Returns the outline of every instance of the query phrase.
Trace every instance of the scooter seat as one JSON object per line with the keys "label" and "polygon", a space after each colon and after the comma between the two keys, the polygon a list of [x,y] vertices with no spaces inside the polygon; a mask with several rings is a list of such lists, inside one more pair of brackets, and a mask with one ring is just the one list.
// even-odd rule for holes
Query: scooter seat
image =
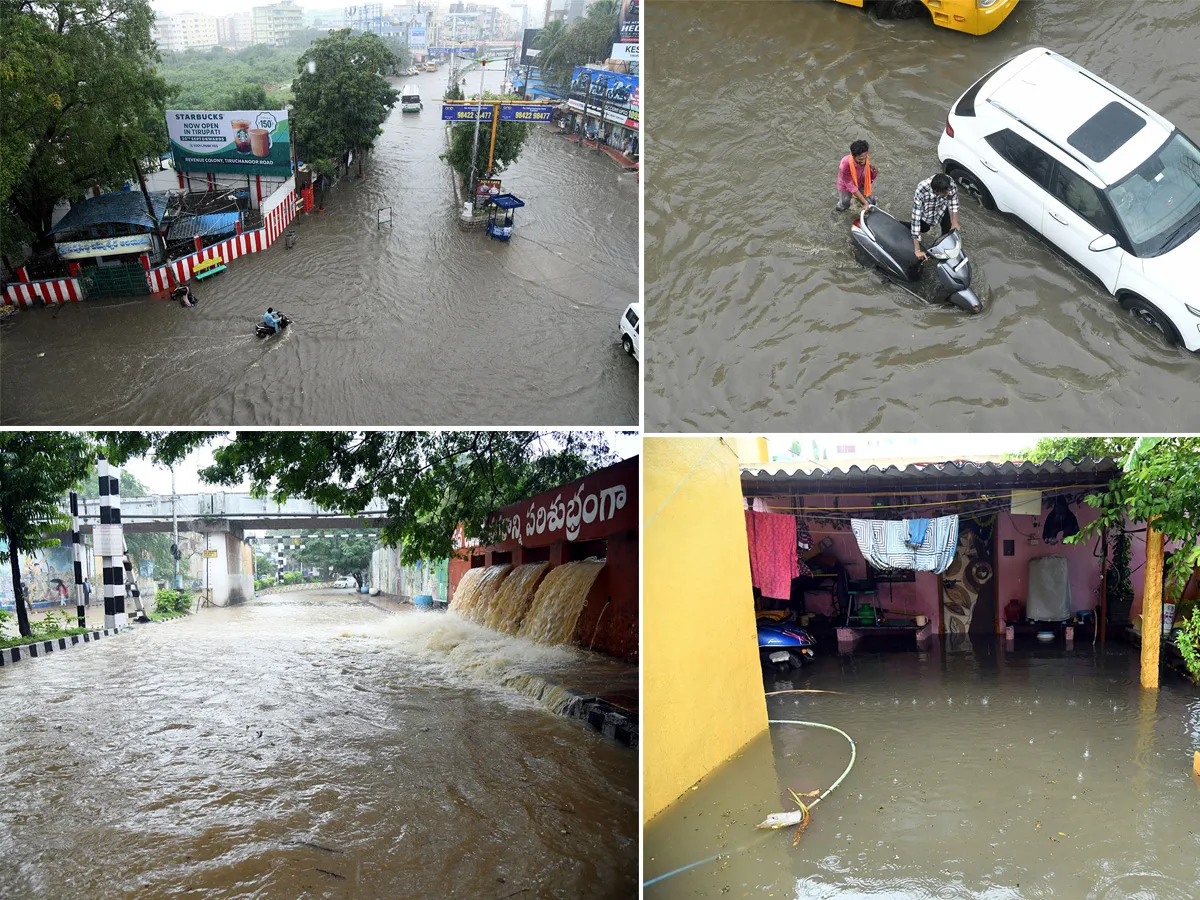
{"label": "scooter seat", "polygon": [[915,265],[920,265],[914,250],[912,236],[909,223],[900,222],[881,209],[875,208],[868,213],[866,224],[879,246],[895,259],[904,269],[909,270]]}

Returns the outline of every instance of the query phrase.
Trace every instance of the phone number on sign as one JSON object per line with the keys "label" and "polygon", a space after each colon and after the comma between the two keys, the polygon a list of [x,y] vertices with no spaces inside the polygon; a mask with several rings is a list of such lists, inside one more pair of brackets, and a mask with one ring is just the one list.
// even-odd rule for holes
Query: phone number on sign
{"label": "phone number on sign", "polygon": [[552,115],[552,110],[540,110],[536,111],[517,111],[512,114],[515,121],[521,121],[525,120],[532,121],[551,121]]}

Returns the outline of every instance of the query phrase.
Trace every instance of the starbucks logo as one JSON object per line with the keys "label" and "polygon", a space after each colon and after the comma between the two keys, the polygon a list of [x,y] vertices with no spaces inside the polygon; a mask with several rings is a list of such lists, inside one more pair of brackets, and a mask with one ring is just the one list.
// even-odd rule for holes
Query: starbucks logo
{"label": "starbucks logo", "polygon": [[259,112],[255,118],[255,127],[264,129],[270,132],[274,131],[277,125],[277,120],[275,116],[268,112]]}

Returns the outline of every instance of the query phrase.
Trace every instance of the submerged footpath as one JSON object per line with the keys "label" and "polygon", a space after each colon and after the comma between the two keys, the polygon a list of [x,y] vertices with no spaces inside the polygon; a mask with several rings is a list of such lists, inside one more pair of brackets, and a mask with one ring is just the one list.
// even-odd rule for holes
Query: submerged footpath
{"label": "submerged footpath", "polygon": [[[554,713],[583,721],[599,733],[627,747],[637,748],[639,740],[639,679],[637,666],[607,656],[577,648],[570,648],[581,655],[581,664],[569,670],[539,671],[533,666],[525,666],[518,660],[509,659],[501,672],[492,664],[479,666],[480,675],[498,677],[499,683],[540,704]],[[418,608],[404,597],[382,593],[364,595],[371,604],[390,615],[452,616],[464,626],[485,627],[459,617],[445,608],[433,609]],[[494,632],[498,639],[521,640],[512,636]]]}

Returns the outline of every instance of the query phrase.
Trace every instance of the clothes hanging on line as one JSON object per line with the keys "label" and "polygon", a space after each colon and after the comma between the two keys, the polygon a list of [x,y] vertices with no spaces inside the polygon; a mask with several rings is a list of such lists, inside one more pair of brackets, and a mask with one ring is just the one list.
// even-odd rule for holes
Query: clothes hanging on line
{"label": "clothes hanging on line", "polygon": [[1080,529],[1076,517],[1070,508],[1065,497],[1060,495],[1054,499],[1053,508],[1046,518],[1043,530],[1043,542],[1052,545],[1057,543],[1059,532],[1065,538],[1070,537],[1078,533]]}
{"label": "clothes hanging on line", "polygon": [[864,558],[876,568],[921,571],[940,573],[950,566],[956,552],[958,533],[958,515],[952,515],[931,519],[924,538],[918,549],[908,546],[909,522],[901,520],[892,521],[851,519],[851,527]]}
{"label": "clothes hanging on line", "polygon": [[765,501],[761,498],[754,498],[752,502],[751,502],[750,498],[743,498],[744,509],[759,512],[767,512],[767,507]]}
{"label": "clothes hanging on line", "polygon": [[905,521],[907,531],[906,544],[912,549],[919,549],[924,542],[927,531],[930,523],[930,519],[914,519]]}
{"label": "clothes hanging on line", "polygon": [[753,585],[761,590],[763,596],[783,600],[789,600],[792,579],[799,574],[797,551],[796,518],[791,515],[757,512],[748,509],[745,513],[751,572]]}
{"label": "clothes hanging on line", "polygon": [[796,521],[797,545],[797,564],[799,575],[804,576],[811,576],[812,572],[805,562],[804,555],[812,549],[813,543],[812,537],[807,525],[798,515]]}

